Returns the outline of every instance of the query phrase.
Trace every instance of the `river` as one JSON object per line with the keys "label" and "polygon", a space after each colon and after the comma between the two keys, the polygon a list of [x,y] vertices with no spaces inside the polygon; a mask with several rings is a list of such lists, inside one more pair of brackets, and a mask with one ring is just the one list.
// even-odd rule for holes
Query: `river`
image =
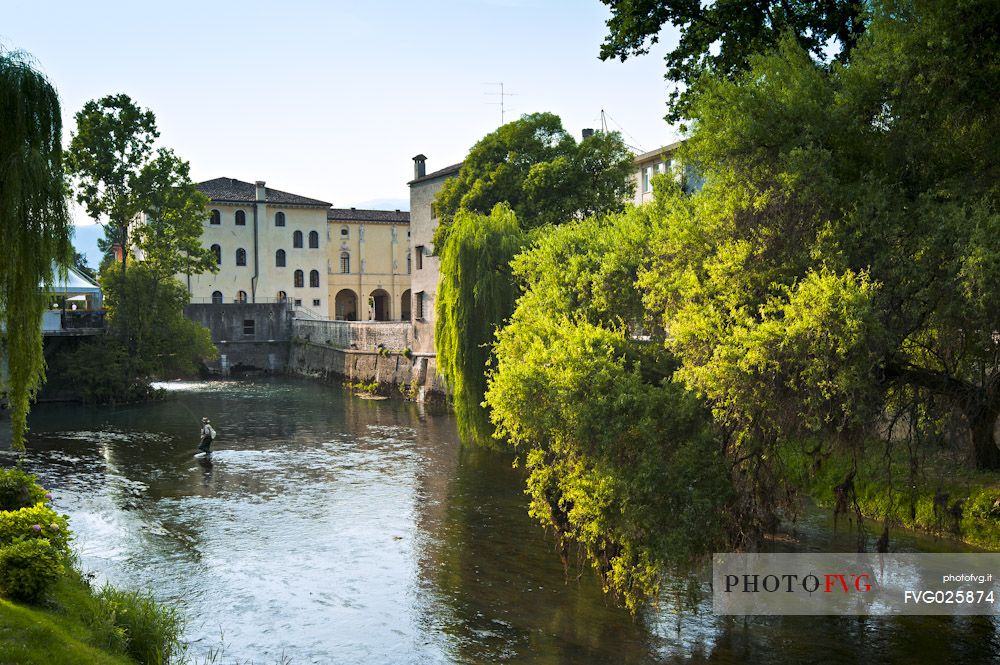
{"label": "river", "polygon": [[[571,664],[640,663],[1000,663],[1000,623],[991,618],[854,618],[770,617],[749,619],[716,617],[704,601],[694,611],[674,605],[669,587],[659,606],[634,619],[603,595],[595,575],[585,567],[565,574],[551,538],[527,515],[522,476],[506,454],[462,446],[452,417],[397,400],[367,402],[331,385],[277,378],[258,382],[170,382],[167,400],[115,409],[59,404],[37,405],[31,415],[27,465],[54,494],[55,509],[70,516],[82,568],[121,587],[150,589],[159,600],[177,604],[188,621],[184,638],[196,658],[224,643],[227,662],[252,659],[257,663],[523,663]],[[806,549],[852,549],[848,535],[835,535],[818,512],[799,526]],[[201,417],[208,416],[219,433],[211,465],[193,459]],[[947,543],[897,534],[893,549],[955,549]]]}

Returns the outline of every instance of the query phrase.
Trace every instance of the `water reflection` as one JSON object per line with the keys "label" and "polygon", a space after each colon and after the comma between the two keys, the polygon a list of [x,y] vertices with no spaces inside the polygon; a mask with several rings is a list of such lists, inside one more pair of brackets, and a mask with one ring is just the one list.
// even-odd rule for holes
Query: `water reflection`
{"label": "water reflection", "polygon": [[[460,446],[451,416],[396,401],[375,402],[356,399],[337,388],[308,382],[279,380],[254,383],[171,383],[168,401],[108,410],[45,404],[32,413],[29,465],[56,494],[56,507],[71,516],[83,565],[120,585],[150,588],[162,599],[179,602],[190,621],[186,636],[195,652],[217,644],[221,628],[231,656],[271,663],[284,653],[298,663],[543,663],[942,662],[989,662],[1000,652],[994,621],[979,618],[813,619],[808,617],[733,619],[712,616],[708,604],[680,609],[667,588],[659,608],[634,619],[603,596],[595,576],[585,567],[562,568],[552,540],[526,514],[523,479],[504,454]],[[193,459],[201,416],[208,415],[219,433],[211,465]],[[837,546],[828,527],[816,518],[800,526],[806,543],[818,547]]]}

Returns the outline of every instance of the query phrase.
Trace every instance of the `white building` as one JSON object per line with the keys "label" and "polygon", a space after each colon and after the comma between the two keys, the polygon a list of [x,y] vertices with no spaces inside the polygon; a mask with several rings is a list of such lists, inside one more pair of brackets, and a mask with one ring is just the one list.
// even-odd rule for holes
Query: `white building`
{"label": "white building", "polygon": [[412,295],[411,319],[414,327],[414,351],[434,353],[434,314],[436,291],[441,258],[433,254],[433,236],[438,224],[431,205],[436,195],[446,180],[459,172],[462,163],[455,164],[431,173],[426,173],[426,156],[421,154],[414,157],[414,179],[408,183],[410,190],[410,251],[412,266],[410,277],[410,287]]}
{"label": "white building", "polygon": [[678,141],[673,143],[636,156],[633,161],[633,178],[635,182],[635,194],[633,203],[638,206],[653,200],[653,177],[660,174],[669,173],[678,181],[686,192],[698,191],[703,186],[703,179],[689,167],[682,164],[677,154],[679,148],[684,141]]}
{"label": "white building", "polygon": [[197,189],[211,199],[202,239],[203,246],[213,249],[219,263],[219,273],[178,276],[188,286],[193,302],[273,302],[287,300],[319,318],[328,318],[328,292],[327,213],[330,203],[266,187],[264,181],[251,183],[229,178],[216,178],[196,185]]}

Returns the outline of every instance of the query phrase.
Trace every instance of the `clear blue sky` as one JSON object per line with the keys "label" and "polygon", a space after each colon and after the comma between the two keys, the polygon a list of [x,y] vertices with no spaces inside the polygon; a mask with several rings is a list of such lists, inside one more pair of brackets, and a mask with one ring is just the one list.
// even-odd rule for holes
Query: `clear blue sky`
{"label": "clear blue sky", "polygon": [[[331,1],[245,2],[93,2],[44,1],[7,3],[0,29],[0,44],[30,52],[61,94],[67,142],[75,113],[87,100],[122,92],[156,113],[162,143],[190,161],[196,181],[225,176],[249,181],[264,179],[271,187],[333,202],[337,206],[406,207],[414,154],[427,154],[429,171],[460,161],[474,142],[500,124],[495,87],[484,83],[503,81],[508,92],[508,120],[527,112],[550,111],[561,116],[565,127],[577,137],[583,127],[599,127],[601,108],[607,112],[611,129],[623,128],[626,142],[648,151],[673,140],[677,133],[663,121],[668,84],[663,78],[665,45],[625,63],[597,60],[609,11],[597,0],[433,0],[371,3]],[[88,222],[78,210],[77,223]]]}

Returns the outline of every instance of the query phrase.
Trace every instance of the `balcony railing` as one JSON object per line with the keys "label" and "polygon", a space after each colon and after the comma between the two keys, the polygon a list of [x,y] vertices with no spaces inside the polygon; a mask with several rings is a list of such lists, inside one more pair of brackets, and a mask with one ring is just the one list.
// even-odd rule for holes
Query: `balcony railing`
{"label": "balcony railing", "polygon": [[64,330],[95,329],[103,329],[105,325],[105,313],[103,310],[93,311],[77,311],[67,310],[61,312],[61,325]]}

